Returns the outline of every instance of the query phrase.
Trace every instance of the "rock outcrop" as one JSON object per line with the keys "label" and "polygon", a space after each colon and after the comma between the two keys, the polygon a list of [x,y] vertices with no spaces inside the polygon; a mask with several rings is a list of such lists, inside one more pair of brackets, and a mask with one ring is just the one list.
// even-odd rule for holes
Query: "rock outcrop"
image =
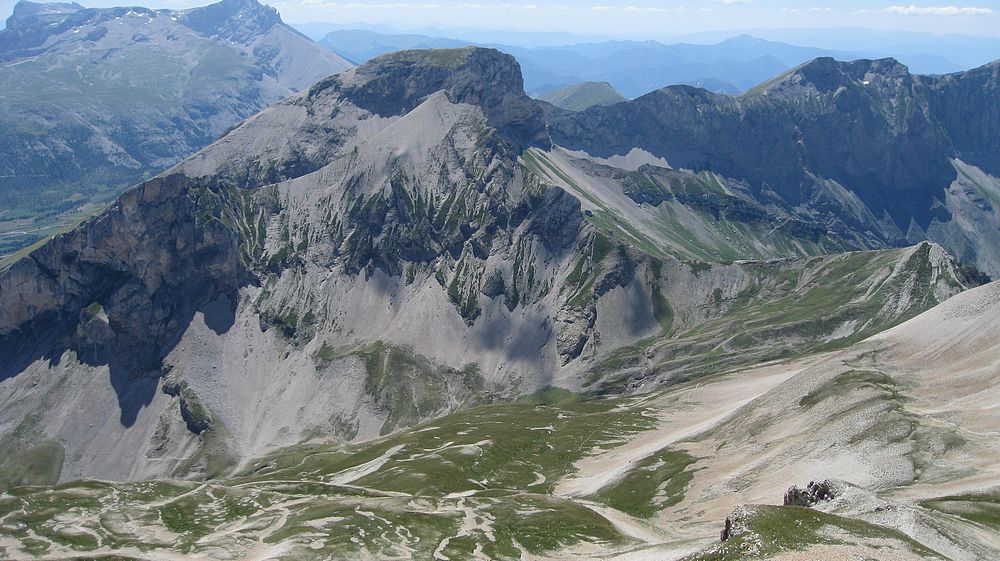
{"label": "rock outcrop", "polygon": [[820,502],[832,500],[839,494],[837,485],[833,482],[826,480],[820,481],[810,481],[807,486],[803,489],[793,486],[788,489],[783,498],[783,506],[794,506],[811,507]]}
{"label": "rock outcrop", "polygon": [[409,112],[434,92],[443,91],[450,102],[474,105],[481,108],[491,126],[519,149],[531,146],[550,146],[541,109],[524,92],[520,69],[514,58],[492,50],[468,47],[456,49],[399,51],[373,59],[352,73],[321,82],[311,89],[311,95],[320,95],[328,88],[361,108],[381,116],[398,116]]}

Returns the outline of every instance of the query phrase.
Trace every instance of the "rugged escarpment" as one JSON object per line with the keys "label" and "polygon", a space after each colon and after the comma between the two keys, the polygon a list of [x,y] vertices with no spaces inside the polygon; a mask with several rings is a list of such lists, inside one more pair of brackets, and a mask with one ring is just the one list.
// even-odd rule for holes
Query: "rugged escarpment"
{"label": "rugged escarpment", "polygon": [[[220,175],[242,187],[254,187],[296,178],[317,170],[382,131],[388,120],[405,115],[427,102],[430,95],[440,92],[450,104],[474,105],[485,117],[490,130],[503,140],[513,159],[521,149],[530,146],[548,147],[550,143],[541,109],[524,93],[520,69],[513,58],[488,49],[466,48],[428,51],[401,51],[377,58],[364,65],[320,81],[307,90],[305,95],[295,96],[248,120],[209,148],[180,165],[178,169],[191,176]],[[439,123],[427,122],[420,125],[437,127]],[[372,122],[357,122],[362,115]],[[426,115],[431,122],[438,118]]]}
{"label": "rugged escarpment", "polygon": [[520,69],[514,59],[488,50],[471,48],[430,51],[403,51],[381,56],[348,76],[332,78],[313,87],[311,93],[317,95],[329,86],[359,107],[381,116],[401,115],[413,109],[432,93],[442,90],[452,103],[465,103],[481,107],[490,125],[520,148],[531,146],[550,146],[541,110],[524,92]]}
{"label": "rugged escarpment", "polygon": [[[14,360],[5,361],[0,377],[16,375],[25,363],[57,350],[73,349],[82,360],[119,364],[136,374],[156,368],[163,349],[199,308],[218,295],[231,293],[249,279],[240,266],[237,236],[218,219],[225,210],[209,187],[176,175],[151,180],[123,195],[115,205],[73,231],[63,234],[19,261],[0,277],[0,291],[4,304],[0,313],[0,326],[4,355]],[[87,327],[93,320],[107,324],[103,331]],[[69,329],[76,323],[80,329]]]}
{"label": "rugged escarpment", "polygon": [[[996,275],[996,245],[982,236],[981,226],[995,222],[998,210],[989,202],[1000,190],[1000,145],[995,130],[998,102],[997,63],[958,74],[936,77],[914,75],[893,59],[840,62],[823,57],[800,66],[735,98],[685,86],[669,86],[628,102],[575,113],[550,109],[548,118],[554,143],[605,158],[641,149],[679,169],[709,170],[732,179],[747,181],[756,200],[794,209],[800,216],[828,224],[843,239],[857,238],[867,247],[898,246],[928,238],[939,242],[952,252]],[[981,203],[976,211],[948,193],[969,174],[979,176],[970,189]]]}
{"label": "rugged escarpment", "polygon": [[[637,174],[574,161],[548,144],[540,111],[523,93],[516,61],[491,49],[460,49],[391,54],[321,82],[249,119],[211,146],[124,195],[118,203],[14,265],[0,277],[0,346],[14,358],[0,380],[0,449],[14,453],[57,441],[64,458],[61,477],[219,476],[267,450],[313,438],[370,439],[471,404],[510,399],[552,385],[606,393],[649,388],[747,364],[845,345],[898,323],[973,284],[939,246],[926,243],[906,249],[824,256],[838,242],[785,223],[751,213],[743,188],[714,175],[646,168]],[[661,229],[655,238],[638,216],[651,196],[680,201],[677,223],[722,240],[717,228],[736,223],[727,256],[793,256],[787,260],[681,259],[663,242],[682,230]]]}

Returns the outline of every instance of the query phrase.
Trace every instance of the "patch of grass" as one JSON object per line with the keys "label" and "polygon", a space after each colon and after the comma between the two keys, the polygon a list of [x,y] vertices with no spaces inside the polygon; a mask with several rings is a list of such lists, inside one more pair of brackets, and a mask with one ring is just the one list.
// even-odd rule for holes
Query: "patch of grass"
{"label": "patch of grass", "polygon": [[895,382],[891,377],[879,372],[856,370],[852,370],[837,376],[800,399],[798,404],[803,407],[811,407],[829,398],[835,398],[849,392],[869,387],[878,389],[888,393],[889,397],[898,397],[899,394],[895,386]]}
{"label": "patch of grass", "polygon": [[0,466],[0,490],[21,485],[51,485],[57,482],[61,473],[65,455],[64,449],[60,442],[50,439],[42,441],[28,449],[9,456]]}
{"label": "patch of grass", "polygon": [[[823,544],[832,545],[858,545],[870,547],[874,550],[889,547],[905,548],[921,557],[941,560],[945,559],[898,530],[850,518],[838,516],[803,507],[753,505],[742,509],[733,526],[743,527],[726,541],[688,557],[684,561],[742,561],[748,558],[767,558],[787,551],[807,551],[811,546]],[[895,545],[887,547],[887,542]]]}
{"label": "patch of grass", "polygon": [[994,531],[1000,531],[1000,495],[992,493],[979,495],[975,494],[958,495],[923,501],[919,504],[925,508],[959,517],[970,522]]}
{"label": "patch of grass", "polygon": [[221,525],[243,519],[256,513],[259,508],[254,496],[246,490],[230,487],[214,487],[206,492],[180,496],[158,508],[158,515],[166,529],[182,535],[174,546],[183,553],[190,553],[199,539],[209,534]]}
{"label": "patch of grass", "polygon": [[342,558],[344,553],[365,551],[380,557],[400,554],[397,548],[400,543],[423,554],[417,558],[430,558],[437,544],[446,536],[456,534],[457,521],[453,515],[436,515],[412,511],[399,504],[397,500],[368,500],[360,503],[357,499],[332,497],[326,500],[307,503],[289,516],[287,522],[280,530],[266,538],[266,543],[276,543],[305,534],[311,535],[310,539],[321,538],[322,547],[320,551],[337,554],[335,558]]}
{"label": "patch of grass", "polygon": [[365,390],[386,413],[387,418],[381,429],[381,434],[387,434],[406,426],[411,426],[420,421],[442,412],[450,405],[449,396],[456,396],[460,399],[471,399],[475,392],[482,388],[483,380],[475,365],[468,365],[461,371],[438,365],[408,348],[377,341],[354,352],[365,362],[366,371]]}
{"label": "patch of grass", "polygon": [[593,498],[612,507],[637,517],[648,518],[660,510],[677,504],[683,499],[685,490],[695,473],[688,468],[697,460],[685,451],[666,449],[652,455],[638,463],[620,480],[600,490]]}
{"label": "patch of grass", "polygon": [[699,273],[709,271],[712,267],[711,263],[706,262],[702,261],[695,260],[693,261],[687,261],[684,263],[688,266],[692,273],[696,275]]}
{"label": "patch of grass", "polygon": [[572,502],[551,497],[535,495],[517,495],[489,510],[495,519],[494,528],[496,542],[487,545],[484,551],[489,557],[503,556],[513,558],[522,557],[513,546],[515,541],[531,554],[538,554],[554,550],[583,541],[611,544],[622,542],[622,538],[608,520],[589,509]]}
{"label": "patch of grass", "polygon": [[337,348],[332,346],[325,342],[323,342],[318,350],[313,353],[313,358],[317,367],[322,369],[337,361],[347,358],[356,354],[356,348]]}
{"label": "patch of grass", "polygon": [[517,403],[532,405],[546,405],[561,406],[576,403],[581,400],[581,396],[578,394],[566,389],[554,386],[548,386],[538,390],[531,394],[523,396],[517,399]]}
{"label": "patch of grass", "polygon": [[660,291],[658,285],[653,285],[651,292],[652,307],[654,317],[659,324],[663,334],[669,334],[672,328],[674,317],[673,310],[667,300]]}
{"label": "patch of grass", "polygon": [[[616,411],[617,400],[579,400],[559,390],[546,390],[534,398],[534,402],[561,401],[559,406],[518,403],[480,406],[453,414],[384,440],[353,456],[331,465],[328,472],[333,473],[370,461],[395,446],[403,446],[379,470],[358,480],[355,484],[374,489],[405,492],[430,497],[438,497],[451,493],[467,492],[508,494],[528,487],[540,491],[549,490],[556,480],[572,471],[574,462],[581,458],[595,445],[618,441],[649,427],[654,420],[636,410]],[[540,475],[543,483],[536,483]]]}
{"label": "patch of grass", "polygon": [[165,526],[170,531],[181,534],[192,535],[196,538],[208,534],[212,528],[199,515],[199,509],[210,504],[210,499],[205,495],[199,494],[176,499],[159,509],[159,515]]}
{"label": "patch of grass", "polygon": [[614,246],[612,240],[599,233],[594,236],[592,247],[592,253],[593,261],[595,264],[600,262],[610,253]]}

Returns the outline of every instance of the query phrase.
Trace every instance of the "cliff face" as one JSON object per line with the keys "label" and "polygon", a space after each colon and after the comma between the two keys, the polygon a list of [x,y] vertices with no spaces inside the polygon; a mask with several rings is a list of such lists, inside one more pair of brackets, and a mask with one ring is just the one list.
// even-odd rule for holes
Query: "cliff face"
{"label": "cliff face", "polygon": [[[90,306],[99,305],[114,336],[109,340],[92,342],[101,348],[98,354],[106,361],[131,357],[139,368],[155,367],[160,343],[169,339],[211,295],[235,290],[245,278],[240,269],[237,237],[211,214],[222,212],[221,206],[204,201],[210,189],[176,175],[151,180],[123,195],[115,205],[77,229],[60,236],[14,264],[2,277],[0,292],[4,295],[4,305],[0,313],[0,333],[21,345],[52,344],[52,339],[38,340],[40,332],[59,336],[58,327],[82,320]],[[16,373],[16,364],[6,363],[4,376]]]}
{"label": "cliff face", "polygon": [[[944,193],[960,175],[952,160],[975,166],[992,178],[1000,176],[1000,140],[994,132],[998,102],[996,63],[964,73],[940,77],[914,76],[895,60],[840,62],[821,57],[734,98],[684,86],[664,88],[630,102],[573,113],[549,110],[550,129],[554,143],[601,157],[625,154],[639,147],[679,168],[708,170],[748,182],[759,199],[774,192],[786,206],[799,208],[799,212],[843,229],[842,238],[857,236],[871,246],[901,244],[931,237],[958,253],[971,244],[982,257],[971,260],[992,268],[996,251],[967,226],[960,243],[927,233],[953,221],[955,209],[944,204]],[[991,193],[997,189],[995,178],[982,187]],[[980,220],[991,220],[994,209]]]}
{"label": "cliff face", "polygon": [[432,55],[425,51],[403,51],[379,57],[344,79],[336,78],[320,83],[311,90],[313,95],[319,94],[329,86],[361,108],[382,116],[400,115],[409,112],[433,92],[443,91],[451,103],[476,105],[482,109],[490,125],[494,128],[517,148],[549,145],[541,110],[524,92],[520,68],[512,57],[483,49],[468,48],[434,51]]}

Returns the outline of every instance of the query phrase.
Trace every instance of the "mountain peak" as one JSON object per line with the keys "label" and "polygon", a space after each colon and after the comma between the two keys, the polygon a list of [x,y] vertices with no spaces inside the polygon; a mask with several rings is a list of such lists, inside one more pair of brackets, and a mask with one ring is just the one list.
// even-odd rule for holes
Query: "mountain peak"
{"label": "mountain peak", "polygon": [[909,71],[907,67],[893,58],[871,59],[861,59],[845,62],[836,60],[831,57],[820,57],[799,66],[800,72],[815,76],[826,74],[837,74],[849,76],[856,79],[863,79],[865,75],[875,74],[888,77],[910,76]]}
{"label": "mountain peak", "polygon": [[223,0],[214,4],[184,11],[184,23],[196,31],[205,35],[215,36],[241,42],[276,25],[283,23],[276,9],[260,3],[256,0]]}
{"label": "mountain peak", "polygon": [[749,46],[770,43],[770,41],[747,34],[741,34],[727,38],[719,43],[719,45],[736,46]]}
{"label": "mountain peak", "polygon": [[350,71],[320,82],[310,92],[311,97],[329,90],[340,93],[362,108],[383,116],[406,114],[434,92],[443,91],[452,103],[464,103],[481,107],[493,127],[518,147],[548,143],[541,109],[524,92],[520,67],[513,57],[494,49],[467,47],[454,49],[433,49],[400,51],[377,57]]}
{"label": "mountain peak", "polygon": [[42,20],[48,24],[57,23],[63,20],[69,15],[86,9],[82,6],[74,2],[62,3],[40,3],[22,0],[14,6],[12,14],[8,19],[6,25],[8,29],[17,28],[33,21]]}
{"label": "mountain peak", "polygon": [[72,13],[84,9],[80,4],[73,2],[62,3],[58,2],[46,3],[32,2],[28,0],[20,0],[14,7],[13,12],[13,16]]}
{"label": "mountain peak", "polygon": [[843,86],[865,84],[876,78],[891,80],[909,79],[911,75],[907,67],[893,58],[873,59],[861,59],[847,62],[835,60],[831,57],[819,57],[802,64],[772,79],[749,91],[749,94],[780,91],[784,89],[810,86],[821,92],[833,92]]}

